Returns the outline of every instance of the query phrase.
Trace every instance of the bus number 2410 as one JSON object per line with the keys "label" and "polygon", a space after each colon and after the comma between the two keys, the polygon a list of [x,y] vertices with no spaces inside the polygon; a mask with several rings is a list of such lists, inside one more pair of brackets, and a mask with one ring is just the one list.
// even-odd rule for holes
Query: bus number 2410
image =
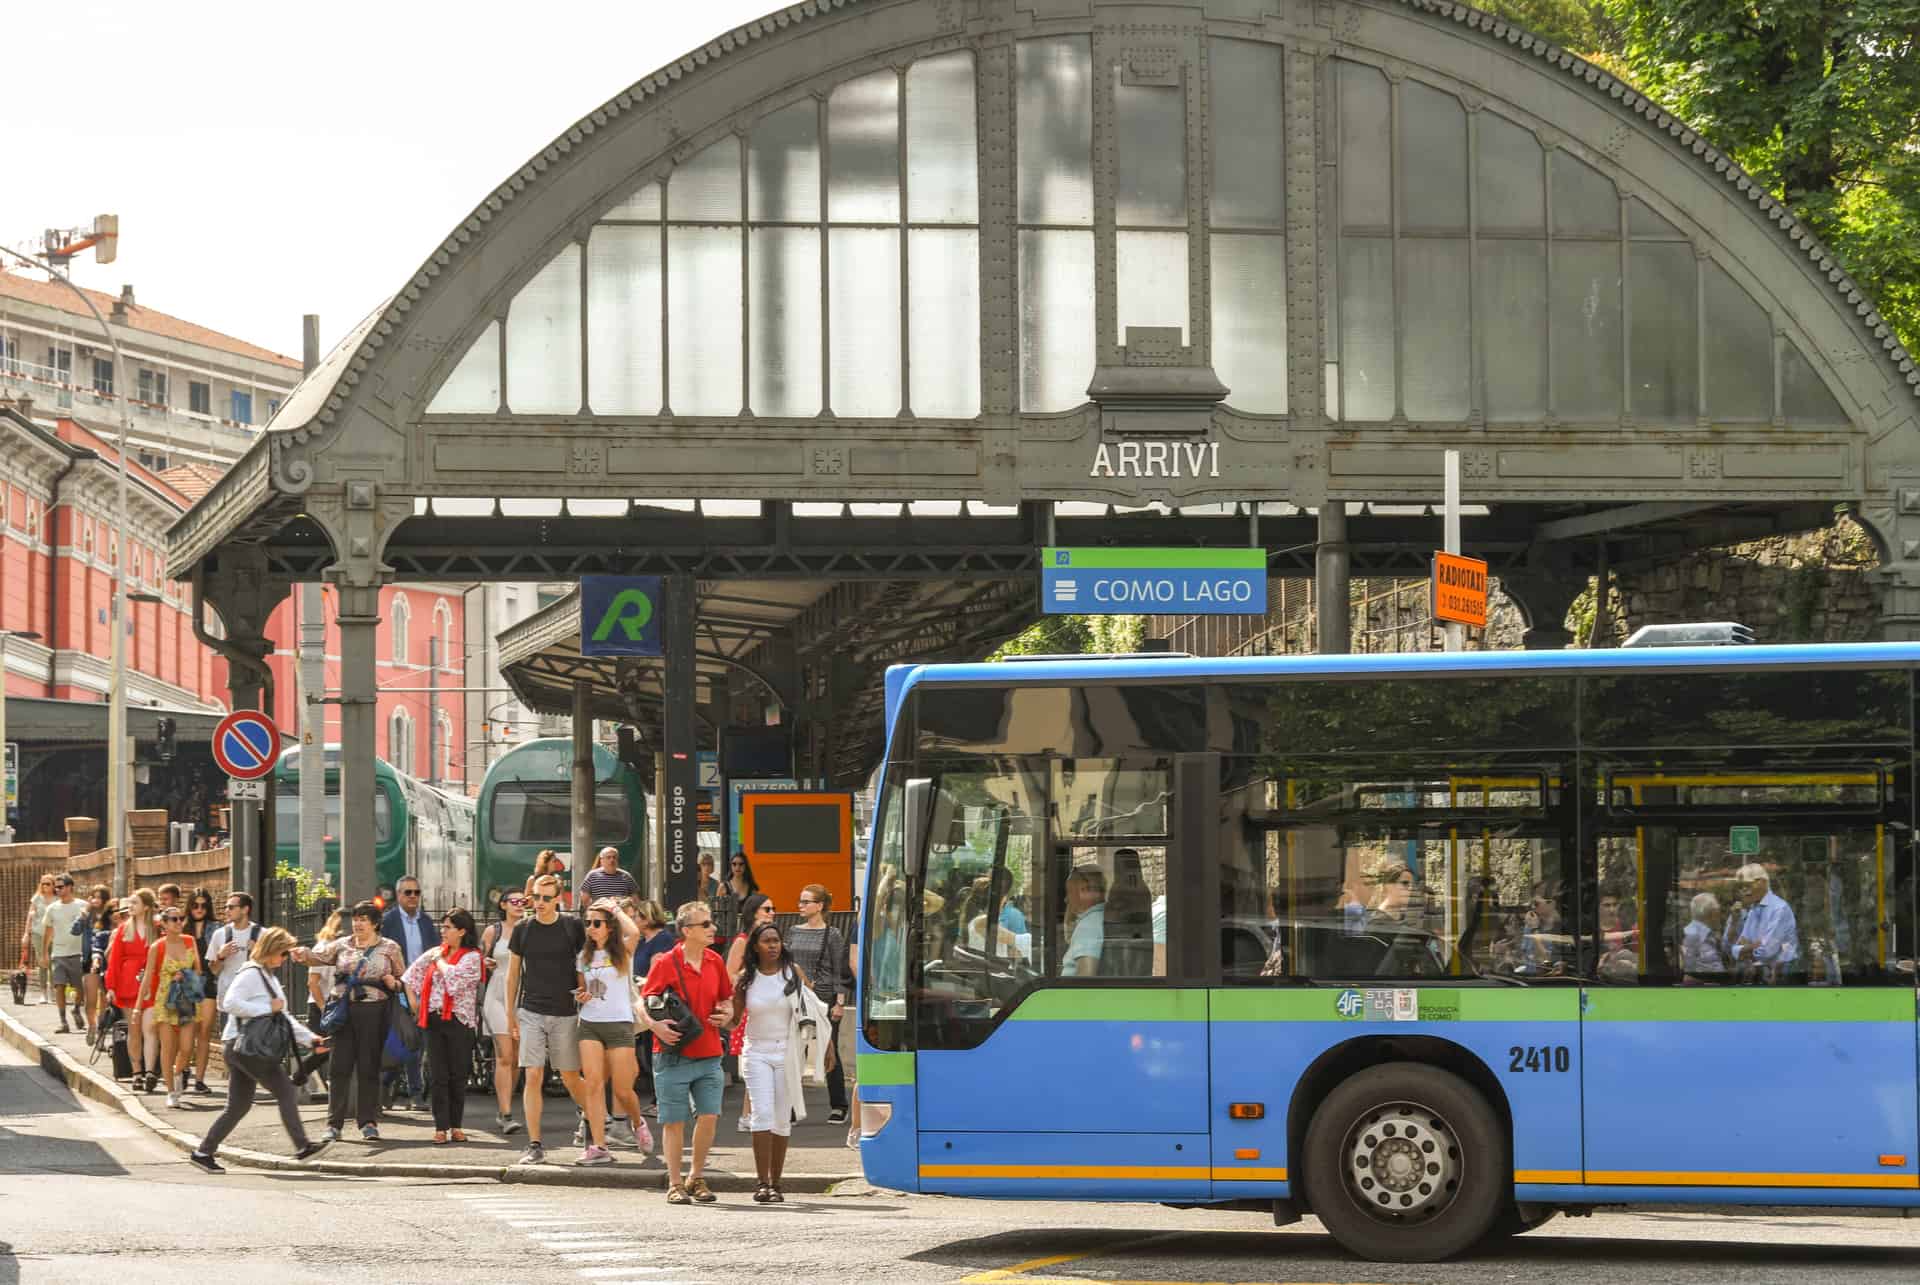
{"label": "bus number 2410", "polygon": [[1509,1071],[1514,1073],[1527,1072],[1554,1072],[1563,1073],[1569,1071],[1571,1060],[1569,1046],[1561,1045],[1545,1046],[1511,1046],[1509,1050],[1510,1060]]}

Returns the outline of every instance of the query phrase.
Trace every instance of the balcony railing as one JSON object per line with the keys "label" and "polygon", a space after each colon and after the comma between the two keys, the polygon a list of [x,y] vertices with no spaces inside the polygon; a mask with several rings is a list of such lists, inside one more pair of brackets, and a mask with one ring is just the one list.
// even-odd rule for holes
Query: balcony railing
{"label": "balcony railing", "polygon": [[[62,410],[93,407],[112,408],[122,400],[117,394],[98,391],[91,383],[77,381],[70,372],[16,358],[0,358],[0,385],[17,395],[22,393]],[[261,426],[145,399],[136,388],[134,395],[125,399],[136,414],[158,419],[217,426],[252,432]],[[174,391],[170,386],[168,393],[170,399]]]}

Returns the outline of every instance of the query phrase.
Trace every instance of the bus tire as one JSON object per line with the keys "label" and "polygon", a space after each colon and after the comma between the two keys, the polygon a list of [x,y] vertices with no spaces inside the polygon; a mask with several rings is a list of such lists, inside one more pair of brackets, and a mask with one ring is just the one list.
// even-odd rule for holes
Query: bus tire
{"label": "bus tire", "polygon": [[1338,1085],[1315,1110],[1306,1134],[1304,1186],[1314,1214],[1344,1247],[1362,1257],[1381,1261],[1430,1262],[1456,1256],[1480,1242],[1512,1199],[1510,1148],[1499,1117],[1477,1091],[1457,1075],[1425,1064],[1398,1062],[1369,1067]]}

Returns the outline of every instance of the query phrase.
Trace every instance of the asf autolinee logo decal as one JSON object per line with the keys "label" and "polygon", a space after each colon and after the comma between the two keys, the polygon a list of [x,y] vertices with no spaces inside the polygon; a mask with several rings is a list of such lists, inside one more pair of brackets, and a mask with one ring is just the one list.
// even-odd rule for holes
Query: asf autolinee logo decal
{"label": "asf autolinee logo decal", "polygon": [[1362,1015],[1365,1005],[1365,995],[1358,989],[1345,989],[1337,996],[1335,1006],[1337,1014],[1344,1019],[1355,1019]]}

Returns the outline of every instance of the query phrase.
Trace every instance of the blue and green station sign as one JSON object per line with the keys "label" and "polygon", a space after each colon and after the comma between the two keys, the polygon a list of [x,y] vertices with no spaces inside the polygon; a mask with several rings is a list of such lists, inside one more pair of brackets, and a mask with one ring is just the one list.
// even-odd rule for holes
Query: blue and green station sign
{"label": "blue and green station sign", "polygon": [[1043,614],[1263,614],[1267,609],[1266,551],[1259,548],[1077,548],[1045,547],[1042,551],[1042,600]]}

